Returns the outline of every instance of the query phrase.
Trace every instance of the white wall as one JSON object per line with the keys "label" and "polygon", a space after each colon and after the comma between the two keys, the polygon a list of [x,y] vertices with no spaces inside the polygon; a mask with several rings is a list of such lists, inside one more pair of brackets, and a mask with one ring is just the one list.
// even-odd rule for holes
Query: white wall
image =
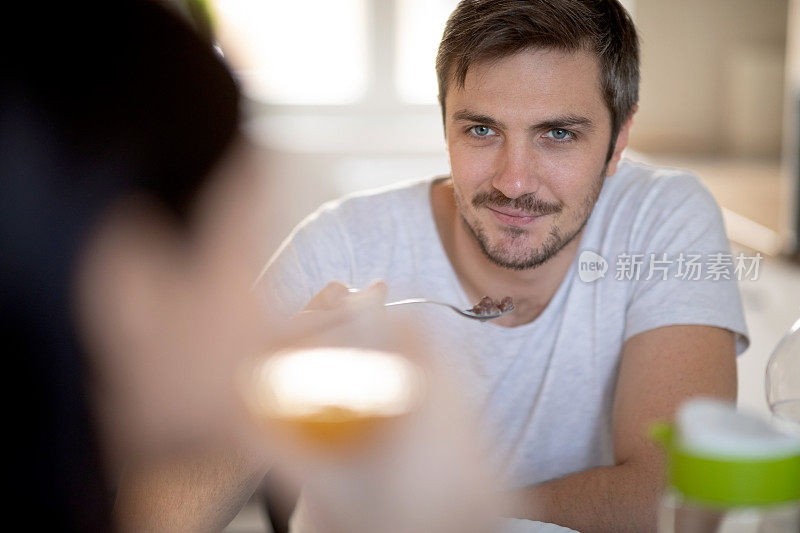
{"label": "white wall", "polygon": [[780,151],[783,89],[782,70],[785,51],[787,0],[636,0],[635,16],[642,43],[642,79],[639,110],[632,135],[632,147],[645,152],[726,153],[753,155],[777,155]]}
{"label": "white wall", "polygon": [[790,5],[788,21],[785,96],[784,105],[786,112],[783,127],[784,136],[782,159],[782,188],[784,203],[781,210],[785,215],[783,219],[783,234],[788,236],[786,250],[798,250],[798,217],[800,217],[800,201],[797,189],[800,185],[800,116],[800,58],[800,0],[790,0]]}

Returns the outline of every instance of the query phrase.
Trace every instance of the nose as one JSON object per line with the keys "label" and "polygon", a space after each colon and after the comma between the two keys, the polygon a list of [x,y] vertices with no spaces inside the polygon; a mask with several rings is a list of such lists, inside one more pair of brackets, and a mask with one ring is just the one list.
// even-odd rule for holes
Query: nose
{"label": "nose", "polygon": [[540,183],[536,176],[535,167],[535,156],[533,147],[527,139],[521,139],[517,140],[509,139],[498,152],[496,172],[492,181],[493,186],[507,197],[513,199],[538,190]]}

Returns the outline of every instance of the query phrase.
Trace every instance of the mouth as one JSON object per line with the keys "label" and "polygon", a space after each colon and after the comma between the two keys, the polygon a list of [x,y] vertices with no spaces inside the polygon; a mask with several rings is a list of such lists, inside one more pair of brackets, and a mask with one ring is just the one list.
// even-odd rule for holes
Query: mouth
{"label": "mouth", "polygon": [[512,226],[521,227],[526,226],[532,223],[536,220],[547,215],[532,215],[528,213],[507,208],[498,209],[496,208],[487,207],[494,217],[504,224]]}

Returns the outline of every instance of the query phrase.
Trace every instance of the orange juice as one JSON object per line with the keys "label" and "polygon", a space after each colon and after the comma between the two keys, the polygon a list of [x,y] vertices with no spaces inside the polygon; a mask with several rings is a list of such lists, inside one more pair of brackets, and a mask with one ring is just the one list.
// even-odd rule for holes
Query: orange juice
{"label": "orange juice", "polygon": [[280,432],[305,444],[337,447],[361,441],[387,424],[413,411],[421,401],[424,378],[422,370],[404,356],[396,353],[352,348],[337,348],[330,347],[285,351],[266,358],[257,365],[253,375],[253,412]]}

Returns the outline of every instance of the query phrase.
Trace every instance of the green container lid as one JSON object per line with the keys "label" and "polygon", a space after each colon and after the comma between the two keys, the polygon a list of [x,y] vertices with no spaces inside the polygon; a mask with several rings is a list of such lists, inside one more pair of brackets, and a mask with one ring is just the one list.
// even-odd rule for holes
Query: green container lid
{"label": "green container lid", "polygon": [[668,483],[688,499],[714,506],[734,507],[745,506],[763,506],[800,500],[800,453],[792,453],[779,456],[761,458],[745,457],[715,457],[688,450],[681,446],[672,425],[660,423],[651,428],[651,437],[665,448],[668,460]]}

